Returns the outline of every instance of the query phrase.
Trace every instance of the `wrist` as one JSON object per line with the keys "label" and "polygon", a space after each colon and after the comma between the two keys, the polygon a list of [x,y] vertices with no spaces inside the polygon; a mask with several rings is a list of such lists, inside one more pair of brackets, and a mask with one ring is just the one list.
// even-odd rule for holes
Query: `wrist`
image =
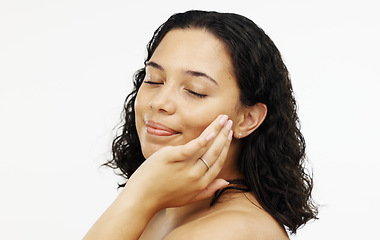
{"label": "wrist", "polygon": [[161,210],[157,203],[156,199],[151,197],[147,196],[140,191],[134,191],[130,188],[128,188],[128,183],[123,190],[122,190],[117,198],[113,204],[120,213],[133,213],[134,216],[138,216],[142,219],[148,219],[148,222],[157,212]]}

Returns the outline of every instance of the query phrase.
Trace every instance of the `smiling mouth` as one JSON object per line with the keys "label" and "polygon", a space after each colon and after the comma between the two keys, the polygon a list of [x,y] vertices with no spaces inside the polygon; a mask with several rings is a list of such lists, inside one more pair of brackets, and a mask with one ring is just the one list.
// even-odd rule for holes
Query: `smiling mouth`
{"label": "smiling mouth", "polygon": [[150,134],[158,136],[170,136],[175,135],[180,133],[176,131],[159,123],[152,121],[146,121],[145,123],[146,127],[146,131]]}

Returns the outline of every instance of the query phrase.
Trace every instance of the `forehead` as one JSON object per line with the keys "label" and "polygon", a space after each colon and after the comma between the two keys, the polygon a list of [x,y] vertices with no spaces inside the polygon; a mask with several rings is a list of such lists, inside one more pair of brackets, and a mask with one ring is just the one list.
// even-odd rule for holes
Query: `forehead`
{"label": "forehead", "polygon": [[158,46],[152,56],[150,60],[158,63],[166,69],[170,69],[195,70],[205,72],[216,78],[221,75],[232,77],[234,78],[232,62],[230,56],[223,43],[212,34],[203,29],[193,29],[175,29],[168,32]]}

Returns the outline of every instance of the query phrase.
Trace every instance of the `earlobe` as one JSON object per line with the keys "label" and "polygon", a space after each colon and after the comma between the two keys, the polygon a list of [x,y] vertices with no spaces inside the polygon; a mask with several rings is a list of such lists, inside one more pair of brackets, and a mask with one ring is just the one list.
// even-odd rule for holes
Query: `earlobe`
{"label": "earlobe", "polygon": [[242,116],[241,120],[238,124],[234,132],[238,135],[234,137],[238,138],[243,138],[249,135],[257,129],[262,123],[265,119],[267,114],[267,106],[262,103],[258,103],[253,106],[246,107],[246,108]]}

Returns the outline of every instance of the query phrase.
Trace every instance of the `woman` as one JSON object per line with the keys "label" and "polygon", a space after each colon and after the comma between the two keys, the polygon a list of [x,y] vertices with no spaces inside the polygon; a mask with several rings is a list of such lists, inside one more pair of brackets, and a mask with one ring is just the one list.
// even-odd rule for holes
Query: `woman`
{"label": "woman", "polygon": [[124,124],[122,133],[113,142],[113,158],[107,165],[120,170],[120,174],[128,180],[117,199],[91,228],[85,239],[288,239],[285,229],[293,233],[308,221],[316,218],[317,210],[311,199],[312,179],[304,169],[305,147],[304,139],[299,129],[296,105],[288,72],[276,47],[267,35],[250,20],[239,15],[199,11],[191,11],[174,15],[157,29],[147,47],[148,53],[144,68],[136,72],[133,90],[126,99]]}

